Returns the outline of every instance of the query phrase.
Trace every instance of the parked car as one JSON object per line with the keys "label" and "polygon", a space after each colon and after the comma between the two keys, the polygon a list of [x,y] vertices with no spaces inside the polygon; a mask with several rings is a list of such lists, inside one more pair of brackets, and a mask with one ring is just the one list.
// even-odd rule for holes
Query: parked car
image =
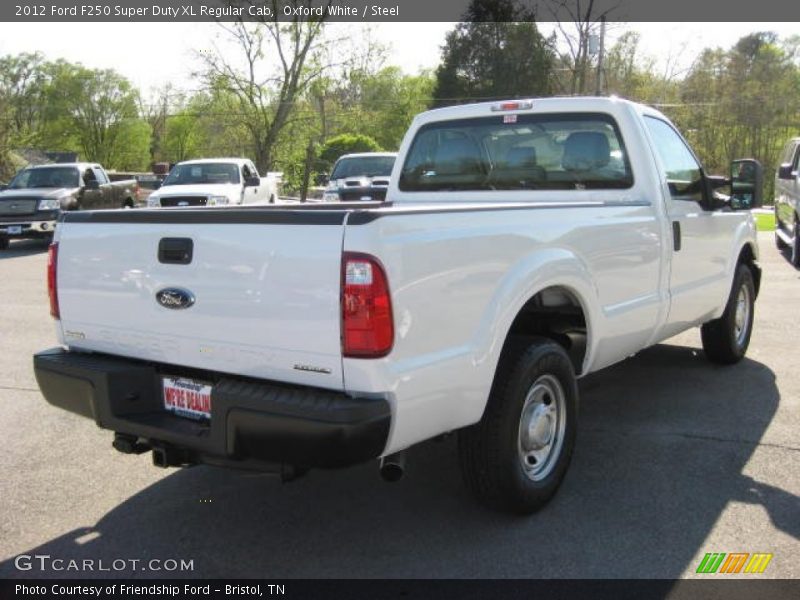
{"label": "parked car", "polygon": [[149,207],[219,206],[267,203],[275,203],[279,194],[276,174],[261,177],[251,160],[240,158],[222,158],[186,161],[176,164],[163,181],[160,188],[150,195],[147,202]]}
{"label": "parked car", "polygon": [[791,248],[791,262],[796,267],[800,267],[800,202],[800,137],[790,140],[785,146],[781,157],[781,161],[776,173],[775,182],[775,196],[774,207],[776,224],[775,237],[776,243],[779,249]]}
{"label": "parked car", "polygon": [[57,220],[62,211],[89,209],[134,207],[136,181],[128,180],[111,182],[108,175],[101,165],[89,163],[68,163],[28,167],[20,171],[0,194],[0,249],[8,248],[9,238],[27,238],[52,239]]}
{"label": "parked car", "polygon": [[380,201],[385,199],[393,166],[397,155],[396,153],[354,153],[341,156],[334,165],[322,198],[323,202]]}
{"label": "parked car", "polygon": [[[567,471],[577,434],[578,378],[594,372],[687,329],[699,326],[706,357],[716,364],[736,364],[748,350],[761,275],[754,217],[731,195],[724,199],[713,192],[731,180],[709,176],[678,130],[663,114],[646,106],[611,98],[557,98],[457,106],[424,113],[413,120],[394,165],[386,202],[253,209],[68,213],[51,248],[48,276],[51,312],[56,319],[59,347],[34,356],[35,375],[47,402],[91,419],[114,434],[114,448],[125,453],[152,452],[154,464],[162,467],[203,463],[261,469],[292,477],[314,467],[341,467],[380,457],[382,474],[390,480],[401,476],[407,447],[455,431],[466,485],[488,506],[519,513],[535,511],[552,497]],[[761,190],[754,187],[750,205],[759,206]],[[757,174],[759,163],[737,171]]]}

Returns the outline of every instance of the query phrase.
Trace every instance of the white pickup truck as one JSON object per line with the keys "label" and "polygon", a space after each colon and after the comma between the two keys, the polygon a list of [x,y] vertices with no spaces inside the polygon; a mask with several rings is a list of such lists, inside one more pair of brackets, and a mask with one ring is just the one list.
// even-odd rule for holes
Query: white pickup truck
{"label": "white pickup truck", "polygon": [[749,343],[760,276],[755,221],[743,207],[759,205],[761,189],[753,185],[746,201],[714,192],[732,179],[708,176],[682,136],[662,114],[648,107],[613,98],[574,98],[486,103],[435,110],[417,116],[403,141],[392,175],[386,203],[66,213],[49,252],[48,283],[59,346],[33,357],[38,384],[48,402],[92,419],[115,434],[113,447],[125,453],[151,452],[158,467],[201,463],[276,471],[288,477],[314,467],[339,467],[380,458],[385,478],[402,475],[404,450],[423,441],[455,431],[466,485],[488,506],[523,514],[538,509],[554,494],[566,471],[575,442],[578,398],[577,378],[603,368],[689,328],[701,326],[704,351],[712,362],[730,364],[742,359]]}
{"label": "white pickup truck", "polygon": [[264,176],[260,176],[255,165],[249,159],[239,158],[213,158],[193,160],[177,163],[171,170],[158,189],[147,198],[147,207],[193,207],[275,203],[278,198],[278,182],[280,173],[269,173]]}

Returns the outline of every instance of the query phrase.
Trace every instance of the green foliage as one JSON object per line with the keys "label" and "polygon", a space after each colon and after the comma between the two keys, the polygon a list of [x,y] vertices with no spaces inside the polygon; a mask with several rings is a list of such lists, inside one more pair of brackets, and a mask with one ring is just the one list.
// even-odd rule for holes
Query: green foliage
{"label": "green foliage", "polygon": [[439,106],[489,99],[550,95],[551,89],[551,73],[555,58],[552,47],[537,29],[533,14],[524,12],[511,0],[472,0],[466,15],[472,21],[459,23],[447,36],[442,56],[442,63],[436,71],[435,104]]}
{"label": "green foliage", "polygon": [[731,50],[707,49],[702,53],[681,85],[681,106],[669,110],[671,116],[682,128],[710,171],[725,174],[732,159],[746,157],[755,158],[762,162],[765,170],[765,201],[771,202],[774,182],[771,176],[777,166],[778,155],[784,143],[800,130],[800,68],[796,61],[797,46],[791,39],[782,45],[774,33],[762,32],[744,36]]}
{"label": "green foliage", "polygon": [[363,152],[378,152],[382,150],[379,144],[372,138],[368,136],[360,134],[343,134],[330,138],[321,148],[319,154],[320,160],[325,164],[326,168],[330,168],[339,157],[345,154]]}

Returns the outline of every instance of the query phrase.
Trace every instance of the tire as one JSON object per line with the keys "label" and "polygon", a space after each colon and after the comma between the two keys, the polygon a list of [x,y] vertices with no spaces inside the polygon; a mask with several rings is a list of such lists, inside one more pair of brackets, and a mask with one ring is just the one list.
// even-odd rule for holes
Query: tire
{"label": "tire", "polygon": [[510,340],[502,354],[485,412],[480,422],[459,432],[458,445],[460,466],[465,484],[481,503],[496,510],[518,514],[530,514],[542,508],[556,492],[566,472],[574,448],[577,423],[578,389],[572,363],[563,348],[550,339],[535,337]]}
{"label": "tire", "polygon": [[781,230],[782,226],[780,221],[777,216],[777,210],[775,216],[775,235],[774,233],[776,247],[779,251],[783,251],[788,247],[785,242],[778,234]]}
{"label": "tire", "polygon": [[791,254],[790,261],[793,266],[800,269],[800,223],[796,215],[791,246]]}
{"label": "tire", "polygon": [[10,243],[9,238],[5,236],[0,236],[0,250],[4,250],[8,248]]}
{"label": "tire", "polygon": [[723,314],[720,318],[703,324],[701,328],[701,336],[704,351],[711,362],[725,365],[734,364],[743,358],[749,345],[753,324],[754,311],[755,289],[752,272],[746,264],[738,264],[731,292]]}

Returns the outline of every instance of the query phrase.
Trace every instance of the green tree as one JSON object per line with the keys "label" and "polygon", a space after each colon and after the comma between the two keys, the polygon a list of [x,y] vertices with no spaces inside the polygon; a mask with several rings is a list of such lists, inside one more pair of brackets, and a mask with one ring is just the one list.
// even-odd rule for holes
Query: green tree
{"label": "green tree", "polygon": [[447,35],[442,54],[442,62],[436,71],[435,104],[441,106],[472,100],[549,95],[551,91],[551,74],[555,56],[551,46],[538,30],[533,13],[519,7],[511,0],[472,0],[465,15],[465,22],[460,23]]}
{"label": "green tree", "polygon": [[84,159],[99,162],[109,168],[144,168],[149,161],[150,128],[145,121],[139,118],[138,105],[139,94],[129,81],[112,70],[94,70],[75,64],[59,61],[51,66],[51,98],[48,107],[51,120],[58,123],[56,128],[73,137]]}
{"label": "green tree", "polygon": [[382,150],[381,146],[372,138],[368,136],[360,134],[342,134],[331,138],[322,146],[318,156],[328,170],[338,158],[345,154],[363,152],[378,152]]}

